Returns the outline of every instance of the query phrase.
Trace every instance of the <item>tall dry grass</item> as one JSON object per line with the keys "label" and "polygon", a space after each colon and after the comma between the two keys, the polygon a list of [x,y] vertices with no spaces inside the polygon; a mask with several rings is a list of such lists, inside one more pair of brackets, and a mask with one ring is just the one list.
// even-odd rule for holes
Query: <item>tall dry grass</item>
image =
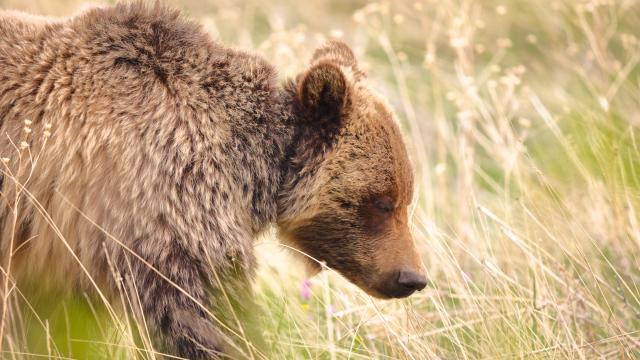
{"label": "tall dry grass", "polygon": [[[393,359],[640,358],[640,223],[638,126],[640,122],[640,43],[636,36],[640,15],[640,3],[630,0],[600,1],[457,1],[337,2],[247,1],[173,2],[201,21],[214,37],[261,53],[278,65],[284,78],[302,69],[313,49],[328,37],[342,38],[352,45],[375,86],[392,101],[401,121],[417,172],[417,196],[412,217],[414,235],[423,255],[431,283],[426,290],[404,301],[378,301],[370,298],[329,270],[306,282],[302,270],[270,234],[255,244],[262,263],[256,283],[256,303],[252,322],[230,319],[231,338],[248,358]],[[50,296],[33,292],[26,298],[6,275],[10,268],[3,267],[3,297],[14,324],[3,328],[1,358],[22,359],[38,356],[54,358],[155,358],[144,321],[113,311],[97,297],[66,298],[52,305]],[[59,15],[70,14],[79,2],[60,0],[23,2],[0,0],[0,5]],[[135,291],[122,290],[122,307],[135,309]],[[265,343],[257,349],[246,344],[250,332],[259,332]]]}

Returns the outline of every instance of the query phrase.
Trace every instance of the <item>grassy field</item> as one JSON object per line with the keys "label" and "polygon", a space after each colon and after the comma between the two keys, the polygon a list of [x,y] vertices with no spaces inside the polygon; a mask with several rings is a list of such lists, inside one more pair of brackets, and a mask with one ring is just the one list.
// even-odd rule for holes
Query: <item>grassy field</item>
{"label": "grassy field", "polygon": [[[314,48],[328,38],[341,38],[352,45],[375,87],[389,98],[401,120],[417,174],[417,197],[412,219],[414,234],[428,270],[429,287],[407,300],[376,301],[328,270],[306,282],[303,269],[271,235],[257,241],[256,250],[262,262],[255,286],[254,328],[265,339],[262,351],[246,351],[247,358],[264,359],[487,359],[540,358],[545,359],[640,358],[640,133],[640,42],[636,36],[640,17],[639,0],[546,1],[436,0],[372,2],[262,0],[245,2],[184,0],[171,2],[200,21],[214,38],[261,53],[278,65],[284,79],[302,69]],[[139,325],[108,312],[98,300],[81,296],[59,300],[54,294],[33,292],[27,299],[16,299],[15,325],[5,331],[1,359],[51,358],[152,358]],[[59,16],[72,14],[82,6],[81,0],[0,0],[0,6]]]}

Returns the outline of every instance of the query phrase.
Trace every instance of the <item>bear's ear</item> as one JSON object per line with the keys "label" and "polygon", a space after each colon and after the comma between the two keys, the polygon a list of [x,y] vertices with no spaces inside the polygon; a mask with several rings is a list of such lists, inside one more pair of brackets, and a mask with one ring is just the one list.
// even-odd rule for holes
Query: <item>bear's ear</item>
{"label": "bear's ear", "polygon": [[314,65],[303,74],[299,80],[298,93],[299,100],[306,113],[311,117],[308,121],[323,122],[339,122],[344,108],[347,102],[348,92],[348,87],[347,80],[341,69],[336,65],[330,62],[321,62]]}
{"label": "bear's ear", "polygon": [[330,59],[338,62],[342,65],[347,66],[357,66],[357,62],[355,56],[353,52],[349,46],[343,42],[335,40],[328,41],[322,46],[315,50],[311,61],[312,63],[323,59]]}
{"label": "bear's ear", "polygon": [[324,45],[316,49],[312,57],[311,62],[313,64],[321,62],[330,62],[338,65],[350,70],[352,80],[358,81],[366,77],[365,73],[359,68],[355,55],[349,46],[343,42],[335,40],[331,40],[326,42]]}

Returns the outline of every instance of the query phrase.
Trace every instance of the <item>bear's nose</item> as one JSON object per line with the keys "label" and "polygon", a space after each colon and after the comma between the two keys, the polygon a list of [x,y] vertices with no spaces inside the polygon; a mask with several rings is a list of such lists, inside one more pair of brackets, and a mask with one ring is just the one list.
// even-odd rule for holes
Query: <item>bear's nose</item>
{"label": "bear's nose", "polygon": [[403,287],[409,289],[419,291],[425,288],[427,283],[426,275],[411,271],[400,271],[398,276],[397,283]]}

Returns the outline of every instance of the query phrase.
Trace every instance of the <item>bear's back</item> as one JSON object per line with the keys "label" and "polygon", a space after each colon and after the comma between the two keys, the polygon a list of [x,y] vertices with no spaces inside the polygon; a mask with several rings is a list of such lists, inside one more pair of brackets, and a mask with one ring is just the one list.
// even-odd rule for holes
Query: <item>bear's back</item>
{"label": "bear's back", "polygon": [[[125,104],[152,105],[147,98],[153,94],[172,104],[179,111],[181,106],[208,112],[218,118],[237,119],[242,120],[247,115],[251,117],[265,117],[277,99],[276,73],[273,66],[257,55],[234,49],[213,41],[199,25],[182,17],[178,11],[158,4],[150,5],[137,1],[103,8],[95,7],[67,20],[41,17],[10,11],[0,11],[0,68],[4,85],[0,84],[0,96],[13,101],[18,98],[34,103],[30,96],[40,92],[39,101],[52,96],[51,88],[47,88],[47,79],[61,87],[73,87],[72,91],[77,94],[79,90],[84,96],[109,97],[116,101],[123,100]],[[6,114],[0,113],[0,119],[6,119]]]}
{"label": "bear's back", "polygon": [[223,116],[237,118],[235,111],[252,112],[259,116],[265,105],[273,103],[277,86],[275,72],[272,66],[259,56],[230,48],[212,40],[200,25],[182,17],[178,11],[158,4],[151,6],[141,2],[132,2],[105,8],[96,8],[76,18],[72,25],[80,39],[81,54],[92,62],[92,74],[111,73],[110,78],[136,77],[144,81],[146,87],[160,86],[166,92],[166,96],[178,104],[188,104],[192,108],[200,107],[214,113],[222,109],[233,112]]}

